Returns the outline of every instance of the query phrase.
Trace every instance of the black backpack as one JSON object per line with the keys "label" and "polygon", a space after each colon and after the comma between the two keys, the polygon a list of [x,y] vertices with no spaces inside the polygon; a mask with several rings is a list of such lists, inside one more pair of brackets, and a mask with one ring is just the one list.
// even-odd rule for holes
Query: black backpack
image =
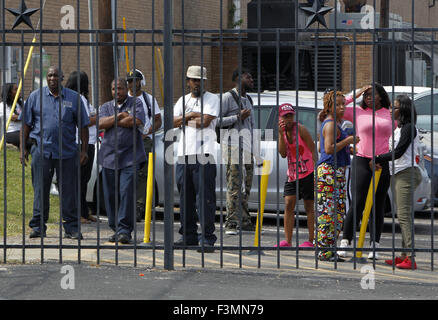
{"label": "black backpack", "polygon": [[146,93],[143,91],[142,90],[142,94],[147,106],[148,112],[148,116],[151,122],[153,122],[152,115],[151,104]]}

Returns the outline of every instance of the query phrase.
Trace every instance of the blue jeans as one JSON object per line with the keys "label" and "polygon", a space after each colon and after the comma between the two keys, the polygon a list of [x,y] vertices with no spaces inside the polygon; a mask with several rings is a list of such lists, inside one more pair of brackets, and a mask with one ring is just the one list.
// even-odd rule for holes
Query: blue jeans
{"label": "blue jeans", "polygon": [[[180,194],[180,215],[181,225],[179,232],[187,242],[197,242],[201,239],[204,239],[204,244],[214,245],[217,238],[214,234],[215,229],[216,199],[215,189],[216,169],[216,165],[210,163],[203,165],[196,161],[196,164],[177,164],[176,169],[176,178],[178,190]],[[197,234],[197,222],[198,216],[201,226],[201,235]],[[200,182],[202,166],[204,170],[203,180]],[[184,166],[187,170],[184,176]]]}
{"label": "blue jeans", "polygon": [[[60,159],[49,159],[40,156],[40,151],[37,145],[31,146],[31,153],[32,159],[31,163],[32,183],[34,191],[33,216],[29,224],[32,230],[41,232],[41,212],[43,212],[43,222],[44,232],[47,228],[46,225],[49,216],[50,198],[50,188],[55,170],[58,181],[58,186],[59,190],[62,195],[61,201],[62,205],[61,211],[64,229],[66,233],[78,232],[77,195],[77,157],[61,160],[62,164],[62,175],[60,169]],[[40,202],[43,195],[43,203]]]}
{"label": "blue jeans", "polygon": [[[134,227],[134,223],[136,214],[135,209],[136,199],[134,189],[134,176],[138,174],[138,170],[134,165],[118,170],[118,192],[116,193],[115,183],[116,171],[112,169],[103,168],[102,173],[104,197],[105,204],[109,225],[112,230],[119,234],[125,233],[130,237]],[[115,205],[116,197],[118,197],[117,217]]]}

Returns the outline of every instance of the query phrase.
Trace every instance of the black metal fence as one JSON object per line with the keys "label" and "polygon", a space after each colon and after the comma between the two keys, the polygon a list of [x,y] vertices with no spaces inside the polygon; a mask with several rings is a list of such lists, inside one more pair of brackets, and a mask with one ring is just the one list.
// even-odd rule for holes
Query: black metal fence
{"label": "black metal fence", "polygon": [[[106,67],[96,59],[104,48],[113,47],[114,79],[123,78],[125,64],[119,60],[120,48],[130,48],[132,71],[141,60],[150,59],[153,66],[157,64],[157,48],[164,50],[162,75],[153,68],[142,71],[152,78],[152,101],[162,98],[162,129],[151,133],[153,160],[153,184],[150,241],[142,241],[145,225],[136,222],[138,173],[135,165],[144,165],[145,158],[121,165],[119,161],[129,153],[135,160],[139,151],[136,142],[144,133],[133,108],[131,129],[132,145],[121,154],[127,143],[119,138],[126,130],[118,119],[119,109],[114,105],[113,124],[102,131],[102,108],[96,107],[95,136],[114,130],[114,140],[98,138],[92,176],[95,182],[91,192],[97,223],[81,224],[82,208],[78,203],[74,222],[61,214],[57,222],[51,221],[46,238],[44,219],[38,219],[40,234],[30,240],[28,224],[35,210],[29,209],[28,200],[38,196],[41,204],[47,204],[47,188],[37,196],[29,186],[32,180],[36,188],[37,175],[47,182],[56,170],[60,205],[50,208],[50,216],[67,210],[62,203],[75,195],[62,190],[71,183],[81,195],[81,144],[76,145],[75,170],[65,171],[66,162],[59,160],[66,151],[65,143],[71,141],[68,119],[63,119],[66,97],[62,95],[56,100],[57,110],[44,118],[43,104],[34,103],[23,89],[23,110],[34,109],[18,121],[23,129],[27,125],[34,140],[32,155],[43,154],[56,141],[59,145],[59,155],[49,153],[45,161],[51,161],[48,178],[43,176],[43,167],[32,158],[32,173],[23,165],[7,160],[19,155],[14,148],[3,146],[3,204],[2,235],[3,261],[18,260],[24,263],[40,248],[38,260],[42,263],[53,258],[52,252],[58,251],[57,260],[62,264],[76,250],[77,261],[145,264],[174,270],[176,261],[179,266],[246,267],[299,267],[304,264],[318,268],[322,251],[334,256],[334,269],[342,259],[333,253],[343,250],[352,258],[353,268],[362,261],[357,252],[373,253],[371,261],[374,267],[386,258],[393,259],[401,252],[414,257],[421,267],[433,270],[436,263],[434,205],[436,182],[434,139],[436,100],[434,64],[437,28],[420,28],[415,26],[416,1],[409,1],[412,11],[410,26],[388,26],[368,28],[348,27],[349,21],[325,29],[319,24],[306,25],[312,15],[305,15],[301,7],[312,8],[296,0],[287,3],[292,24],[275,28],[263,19],[269,5],[264,1],[252,1],[247,10],[253,15],[247,29],[224,29],[224,1],[218,2],[219,27],[213,29],[185,28],[185,6],[189,1],[181,1],[181,29],[174,27],[176,3],[170,0],[152,1],[152,13],[160,5],[163,9],[163,28],[156,27],[153,13],[150,29],[121,28],[118,10],[122,4],[112,0],[113,29],[84,29],[80,24],[79,7],[85,5],[77,1],[76,30],[43,29],[44,9],[51,1],[40,1],[39,22],[35,30],[12,30],[6,23],[6,2],[2,0],[2,51],[5,58],[9,47],[20,48],[21,79],[26,61],[25,51],[32,47],[39,53],[39,80],[35,100],[44,100],[43,69],[44,48],[58,48],[57,70],[72,65],[69,52],[76,52],[75,70],[82,71],[81,48],[90,48],[92,55],[90,84],[93,94],[88,104],[102,107],[100,69]],[[364,69],[356,70],[363,57],[360,53],[370,49],[369,76],[364,84],[372,85],[371,126],[378,126],[381,96],[376,100],[376,81],[387,85],[392,111],[398,94],[408,94],[423,111],[418,113],[418,132],[412,127],[411,138],[419,134],[422,140],[418,157],[411,153],[411,166],[419,166],[423,177],[416,194],[411,192],[410,222],[413,245],[402,247],[394,195],[384,209],[391,214],[386,219],[386,230],[380,242],[358,244],[359,229],[352,227],[352,244],[347,248],[339,248],[340,236],[335,235],[331,246],[322,246],[320,219],[325,204],[318,204],[318,194],[325,193],[314,183],[313,235],[302,225],[304,204],[296,200],[292,214],[284,218],[283,184],[287,179],[287,162],[279,153],[279,141],[283,138],[278,126],[278,107],[286,102],[295,106],[295,121],[301,123],[312,135],[314,153],[319,154],[319,112],[324,108],[322,92],[329,87],[336,92],[355,90]],[[191,164],[189,154],[212,155],[203,151],[188,152],[194,141],[187,141],[179,165],[173,163],[180,138],[175,134],[192,130],[208,150],[209,131],[199,130],[206,124],[216,123],[219,128],[228,115],[223,113],[226,79],[231,78],[225,67],[232,58],[236,61],[238,92],[242,89],[242,77],[249,72],[255,78],[252,96],[255,129],[261,130],[260,139],[252,140],[251,153],[259,143],[261,160],[269,160],[273,169],[268,175],[267,194],[263,192],[263,178],[260,162],[256,160],[250,198],[251,222],[262,226],[251,233],[243,230],[245,197],[241,187],[247,175],[243,152],[238,152],[238,193],[237,210],[241,227],[234,236],[227,233],[227,178],[227,163],[222,160],[224,142],[213,144],[217,153],[212,166],[205,165],[197,159]],[[208,66],[208,80],[201,80],[198,85],[201,93],[210,79],[219,78],[214,98],[199,95],[199,120],[195,127],[187,122],[193,116],[187,108],[190,99],[198,97],[187,90],[189,65]],[[363,204],[357,204],[358,190],[368,190],[369,182],[358,179],[358,167],[352,165],[348,179],[351,212],[344,211],[340,222],[336,210],[331,212],[334,230],[342,230],[344,217],[351,215],[353,227],[359,224]],[[418,94],[413,80],[417,77],[415,54],[421,51],[426,57],[425,67],[431,79]],[[127,244],[118,236],[111,242],[106,241],[114,232],[108,226],[104,212],[110,215],[108,205],[114,201],[115,230],[128,230],[132,238]],[[370,138],[372,156],[368,159],[373,173],[376,168],[375,153],[381,132],[372,130],[368,137],[359,137],[361,143]],[[102,169],[102,147],[105,143],[113,149],[115,167]],[[285,235],[281,224],[290,223],[291,216],[295,216],[294,234],[287,246],[277,246]],[[110,199],[100,175],[107,169],[114,175],[114,197]],[[382,215],[373,207],[370,217],[370,232],[380,234],[385,226],[378,222]],[[84,238],[66,239],[62,229],[70,222]],[[352,122],[357,136],[361,125],[359,103],[352,111]],[[366,157],[358,151],[356,138],[351,149],[352,164]],[[344,200],[335,179],[331,204]],[[208,117],[212,103],[209,99],[217,99],[217,118],[212,120]],[[138,56],[138,48],[151,48],[152,57]],[[205,53],[207,48],[218,52],[218,60],[208,59]],[[315,241],[313,247],[298,246],[308,236]],[[8,192],[10,180],[22,188],[13,194]],[[197,230],[186,230],[195,223],[198,216],[201,242]],[[390,179],[390,193],[396,195],[394,174]],[[295,188],[300,191],[306,182],[294,179]],[[189,196],[182,205],[178,198],[182,190]],[[297,142],[302,130],[296,125],[293,134]],[[175,110],[179,96],[183,107],[180,115]],[[111,34],[113,42],[98,40],[105,34]],[[85,109],[78,108],[76,118],[81,128],[81,114]],[[9,207],[15,199],[21,199],[18,209]],[[21,141],[25,141],[29,132],[20,129]],[[243,149],[244,139],[237,138],[238,150]],[[318,162],[314,163],[315,183],[318,179]],[[422,216],[414,212],[424,201]],[[76,41],[64,41],[67,35],[76,35]],[[81,98],[77,94],[71,103],[80,105]],[[332,13],[335,22],[341,13],[334,9]],[[48,143],[40,143],[33,132],[38,134]],[[4,116],[2,126],[5,133],[8,120]],[[6,72],[2,73],[2,84],[7,84]],[[297,157],[300,153],[299,143],[294,144]],[[379,184],[372,174],[371,187]],[[338,169],[338,158],[334,157],[333,168]],[[353,105],[362,98],[353,94]],[[5,116],[9,107],[5,102],[2,112]],[[19,178],[12,173],[20,165]],[[34,33],[36,41],[24,40]],[[339,144],[334,144],[334,155],[339,151]],[[334,121],[340,120],[335,106]],[[90,41],[83,41],[82,35],[89,35]],[[410,58],[402,62],[403,51]],[[113,93],[116,97],[120,88],[116,85]],[[398,127],[391,121],[391,133]],[[299,172],[299,162],[295,161],[295,172]],[[158,95],[157,82],[164,90]],[[237,58],[225,50],[232,48]],[[409,185],[416,184],[413,173]],[[402,91],[397,85],[410,85]],[[395,169],[394,161],[385,167]],[[124,171],[127,167],[134,168],[129,174]],[[337,8],[340,1],[334,0],[333,7]],[[3,71],[9,62],[3,59]],[[373,193],[373,202],[381,195]],[[194,202],[203,209],[196,211]],[[129,201],[130,212],[124,212]],[[180,235],[183,242],[174,243]],[[240,109],[244,97],[239,97]],[[117,219],[123,213],[125,221]],[[117,102],[124,108],[124,100]],[[134,87],[140,79],[134,78]],[[261,196],[267,199],[262,205]],[[375,0],[371,8],[377,8]],[[143,40],[146,34],[151,40]],[[184,177],[178,182],[178,174]]]}

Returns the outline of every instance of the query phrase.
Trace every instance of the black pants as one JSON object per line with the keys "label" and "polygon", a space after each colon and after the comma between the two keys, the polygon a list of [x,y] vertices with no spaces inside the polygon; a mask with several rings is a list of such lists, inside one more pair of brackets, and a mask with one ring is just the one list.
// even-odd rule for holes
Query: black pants
{"label": "black pants", "polygon": [[[198,243],[199,237],[204,238],[205,243],[213,246],[217,238],[214,234],[215,229],[216,199],[215,189],[216,169],[216,164],[212,163],[200,164],[197,160],[195,164],[177,164],[176,169],[176,179],[178,190],[180,194],[180,213],[181,225],[179,232],[188,243]],[[197,224],[198,216],[203,232],[199,235],[197,231]],[[203,182],[200,181],[201,171],[202,166],[204,170]],[[184,175],[184,166],[186,170]],[[203,199],[201,196],[203,192]]]}
{"label": "black pants", "polygon": [[[372,171],[370,168],[369,163],[371,159],[362,157],[357,157],[355,162],[353,163],[350,175],[350,180],[353,177],[355,168],[357,168],[356,183],[352,180],[351,182],[352,188],[351,197],[352,195],[352,202],[344,221],[343,235],[343,239],[347,239],[351,242],[353,238],[353,227],[354,211],[353,202],[356,197],[356,229],[361,220],[368,192],[369,186],[372,181]],[[379,243],[384,223],[385,205],[387,194],[390,184],[389,164],[385,163],[382,167],[382,171],[381,175],[375,196],[375,218],[373,217],[373,208],[370,213],[368,226],[371,239]],[[374,220],[375,222],[375,236],[374,233]]]}
{"label": "black pants", "polygon": [[90,178],[93,166],[95,150],[95,146],[89,143],[88,148],[88,160],[86,164],[82,166],[81,167],[81,196],[80,200],[81,212],[81,216],[85,218],[88,218],[89,214],[88,208],[86,200],[87,189],[87,185]]}

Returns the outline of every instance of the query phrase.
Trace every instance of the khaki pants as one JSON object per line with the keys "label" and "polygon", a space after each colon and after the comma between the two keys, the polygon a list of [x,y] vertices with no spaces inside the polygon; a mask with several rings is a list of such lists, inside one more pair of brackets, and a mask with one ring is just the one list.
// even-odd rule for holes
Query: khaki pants
{"label": "khaki pants", "polygon": [[[412,216],[411,211],[413,211],[412,195],[420,183],[422,178],[419,168],[415,167],[411,167],[395,174],[395,196],[397,208],[397,216],[398,218],[402,236],[402,248],[412,248]],[[413,185],[411,185],[411,180],[413,176]]]}

